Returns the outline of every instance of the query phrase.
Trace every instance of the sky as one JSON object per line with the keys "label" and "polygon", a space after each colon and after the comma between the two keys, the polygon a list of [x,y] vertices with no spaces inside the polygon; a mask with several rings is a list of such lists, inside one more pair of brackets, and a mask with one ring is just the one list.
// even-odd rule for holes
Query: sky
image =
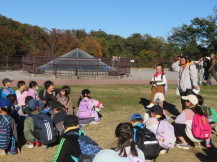
{"label": "sky", "polygon": [[85,29],[88,33],[92,30],[102,30],[109,34],[115,34],[126,38],[127,37],[134,33],[149,34],[154,37],[160,36],[166,38],[173,27],[177,27],[183,24],[189,24],[192,19],[196,17],[206,17],[209,15],[213,14],[213,9],[217,3],[217,0],[0,0],[0,14],[7,17],[20,22],[47,28],[49,29],[53,28],[62,29]]}

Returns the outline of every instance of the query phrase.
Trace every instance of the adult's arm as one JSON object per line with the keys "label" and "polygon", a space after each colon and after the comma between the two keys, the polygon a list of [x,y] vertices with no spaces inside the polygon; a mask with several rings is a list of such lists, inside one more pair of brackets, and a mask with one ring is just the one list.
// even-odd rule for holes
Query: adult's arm
{"label": "adult's arm", "polygon": [[172,64],[172,69],[177,72],[181,71],[180,70],[180,67],[179,62],[181,61],[178,61]]}
{"label": "adult's arm", "polygon": [[190,66],[189,70],[190,68],[190,78],[192,82],[193,86],[199,87],[198,86],[198,70],[197,70],[195,65],[193,64],[188,66]]}

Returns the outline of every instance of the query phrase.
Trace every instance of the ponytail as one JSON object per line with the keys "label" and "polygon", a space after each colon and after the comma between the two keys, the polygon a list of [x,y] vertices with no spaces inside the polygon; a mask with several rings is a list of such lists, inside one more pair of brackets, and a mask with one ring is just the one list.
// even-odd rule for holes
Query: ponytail
{"label": "ponytail", "polygon": [[83,89],[85,90],[82,90],[80,97],[78,101],[78,107],[81,101],[81,99],[82,101],[84,97],[86,97],[91,98],[87,96],[89,95],[87,94],[90,94],[90,91],[87,89]]}

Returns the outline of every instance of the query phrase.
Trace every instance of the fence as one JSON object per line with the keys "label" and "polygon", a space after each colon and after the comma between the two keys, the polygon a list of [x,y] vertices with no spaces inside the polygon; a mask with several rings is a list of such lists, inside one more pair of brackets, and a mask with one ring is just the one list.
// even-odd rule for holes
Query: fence
{"label": "fence", "polygon": [[6,56],[2,56],[0,59],[0,69],[3,70],[21,70],[22,68],[22,59],[23,55],[4,55]]}
{"label": "fence", "polygon": [[47,56],[24,56],[22,60],[22,64],[23,70],[34,74],[50,74],[60,76],[58,75],[77,76],[103,76],[101,75],[108,76],[117,76],[126,74],[130,74],[130,59],[126,59],[122,58],[121,59],[103,58],[73,58],[67,57]]}

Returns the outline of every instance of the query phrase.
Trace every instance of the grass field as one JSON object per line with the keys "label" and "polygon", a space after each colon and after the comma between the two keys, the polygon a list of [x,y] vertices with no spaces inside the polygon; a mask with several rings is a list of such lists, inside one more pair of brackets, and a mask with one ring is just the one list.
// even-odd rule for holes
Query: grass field
{"label": "grass field", "polygon": [[[150,86],[146,85],[105,85],[91,86],[85,85],[87,86],[71,86],[72,91],[71,96],[73,101],[73,105],[76,106],[81,90],[86,88],[90,89],[92,93],[92,97],[103,101],[105,109],[101,111],[103,117],[101,120],[100,124],[94,125],[85,126],[84,129],[88,135],[96,141],[103,149],[112,147],[116,146],[114,134],[114,130],[118,123],[123,122],[128,122],[132,114],[136,112],[144,114],[145,110],[143,105],[138,103],[141,101],[144,103],[150,98]],[[188,162],[207,161],[205,162],[217,161],[217,150],[208,150],[204,147],[202,150],[196,149],[192,147],[190,150],[183,150],[176,148],[170,150],[168,154],[159,156],[156,161],[169,162],[175,162],[179,161]],[[28,149],[24,146],[21,151],[23,153],[14,156],[10,155],[4,157],[0,157],[0,161],[14,162],[15,161],[27,161],[38,162],[51,161],[53,158],[57,148],[57,146],[47,149],[40,147],[32,149]],[[167,114],[169,117],[173,117],[177,113],[176,109],[181,110],[180,98],[175,93],[175,85],[170,85],[168,93],[166,94],[167,108],[168,109]],[[201,93],[205,99],[205,104],[214,107],[217,111],[217,86],[209,86],[205,87],[201,87]],[[213,134],[213,142],[217,147],[217,137]],[[172,118],[169,120],[172,122]]]}

